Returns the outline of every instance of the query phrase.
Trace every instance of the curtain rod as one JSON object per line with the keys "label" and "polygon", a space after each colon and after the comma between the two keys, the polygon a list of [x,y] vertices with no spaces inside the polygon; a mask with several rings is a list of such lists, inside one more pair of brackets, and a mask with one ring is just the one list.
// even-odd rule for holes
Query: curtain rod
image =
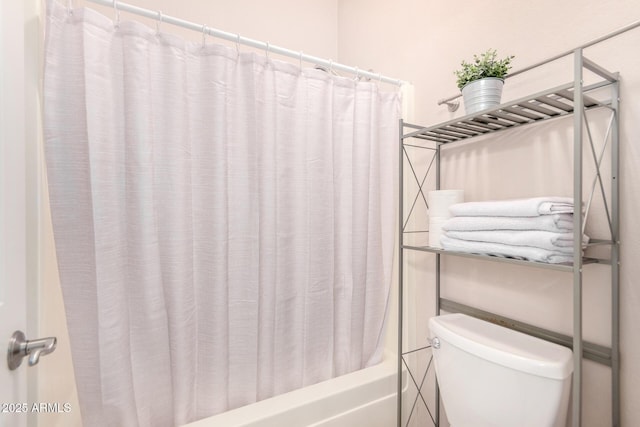
{"label": "curtain rod", "polygon": [[[514,76],[546,64],[556,60],[574,53],[577,49],[584,49],[619,35],[633,29],[640,27],[640,20],[639,20],[632,23],[607,34],[592,40],[577,47],[566,51],[519,70],[510,73],[505,76],[505,78],[513,77]],[[442,99],[437,102],[438,105],[446,104],[448,105],[454,100],[462,96],[459,92],[458,94]]]}
{"label": "curtain rod", "polygon": [[361,77],[365,77],[375,81],[383,82],[400,86],[400,85],[408,83],[400,79],[395,79],[376,73],[334,62],[334,61],[306,54],[301,51],[296,51],[288,49],[265,42],[260,41],[241,36],[237,34],[224,31],[163,14],[159,11],[150,10],[115,0],[89,0],[87,1],[105,6],[113,7],[117,17],[120,10],[156,20],[160,23],[167,23],[195,31],[198,31],[210,36],[223,39],[240,44],[264,50],[268,53],[273,53],[297,59],[304,62],[313,63],[331,70],[335,70],[355,74],[356,78]]}

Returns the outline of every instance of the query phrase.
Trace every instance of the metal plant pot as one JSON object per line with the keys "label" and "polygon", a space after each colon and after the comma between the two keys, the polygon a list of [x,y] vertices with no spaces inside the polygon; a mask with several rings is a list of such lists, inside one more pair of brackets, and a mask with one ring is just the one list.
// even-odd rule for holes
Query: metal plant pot
{"label": "metal plant pot", "polygon": [[470,114],[500,105],[504,80],[493,77],[488,77],[482,79],[473,81],[467,84],[462,88],[462,92],[466,113]]}

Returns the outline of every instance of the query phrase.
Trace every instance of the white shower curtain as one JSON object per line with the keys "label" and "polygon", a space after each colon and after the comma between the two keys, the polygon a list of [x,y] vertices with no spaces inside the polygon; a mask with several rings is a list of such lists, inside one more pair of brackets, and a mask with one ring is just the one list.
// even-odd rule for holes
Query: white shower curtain
{"label": "white shower curtain", "polygon": [[81,409],[85,426],[169,426],[178,425],[378,363],[382,356],[382,336],[390,286],[393,254],[399,93],[381,92],[376,84],[329,75],[224,46],[189,43],[134,22],[121,22],[116,29],[112,21],[92,10],[68,11],[66,5],[48,2],[44,92],[46,156],[55,239]]}

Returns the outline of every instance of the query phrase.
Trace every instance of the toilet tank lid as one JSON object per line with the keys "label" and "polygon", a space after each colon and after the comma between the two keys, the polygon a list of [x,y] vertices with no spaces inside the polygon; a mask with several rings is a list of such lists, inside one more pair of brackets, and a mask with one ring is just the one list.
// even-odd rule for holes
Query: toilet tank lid
{"label": "toilet tank lid", "polygon": [[433,317],[428,321],[432,337],[436,336],[440,339],[462,350],[494,363],[516,370],[547,378],[560,379],[565,379],[573,372],[572,351],[565,347],[469,316],[457,313]]}

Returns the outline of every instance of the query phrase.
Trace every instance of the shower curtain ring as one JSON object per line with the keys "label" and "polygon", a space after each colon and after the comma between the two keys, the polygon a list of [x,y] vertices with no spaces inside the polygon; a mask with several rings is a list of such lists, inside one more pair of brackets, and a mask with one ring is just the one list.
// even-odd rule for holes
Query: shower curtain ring
{"label": "shower curtain ring", "polygon": [[68,0],[67,3],[67,7],[68,13],[69,15],[73,15],[73,6],[74,8],[73,0]]}
{"label": "shower curtain ring", "polygon": [[266,51],[265,49],[266,55],[266,59],[269,60],[270,58],[269,59],[270,49],[270,44],[267,40],[266,45]]}
{"label": "shower curtain ring", "polygon": [[160,27],[163,21],[163,14],[161,10],[159,10],[157,11],[158,17],[156,23],[156,36],[160,34]]}
{"label": "shower curtain ring", "polygon": [[358,81],[360,80],[360,71],[358,67],[356,65],[355,70],[356,77],[355,75],[355,80]]}
{"label": "shower curtain ring", "polygon": [[302,66],[303,62],[303,53],[304,55],[303,51],[300,51],[299,54],[299,67],[302,71],[303,64]]}
{"label": "shower curtain ring", "polygon": [[240,34],[236,34],[236,48],[237,54],[239,57],[240,53],[240,38],[241,40]]}
{"label": "shower curtain ring", "polygon": [[329,74],[332,75],[333,75],[333,61],[331,58],[329,61]]}
{"label": "shower curtain ring", "polygon": [[207,26],[203,24],[202,29],[202,48],[205,48],[206,46],[206,37],[208,28]]}
{"label": "shower curtain ring", "polygon": [[117,0],[113,0],[113,6],[115,14],[115,21],[114,26],[116,29],[119,28],[120,20],[120,12],[118,8],[118,2]]}

